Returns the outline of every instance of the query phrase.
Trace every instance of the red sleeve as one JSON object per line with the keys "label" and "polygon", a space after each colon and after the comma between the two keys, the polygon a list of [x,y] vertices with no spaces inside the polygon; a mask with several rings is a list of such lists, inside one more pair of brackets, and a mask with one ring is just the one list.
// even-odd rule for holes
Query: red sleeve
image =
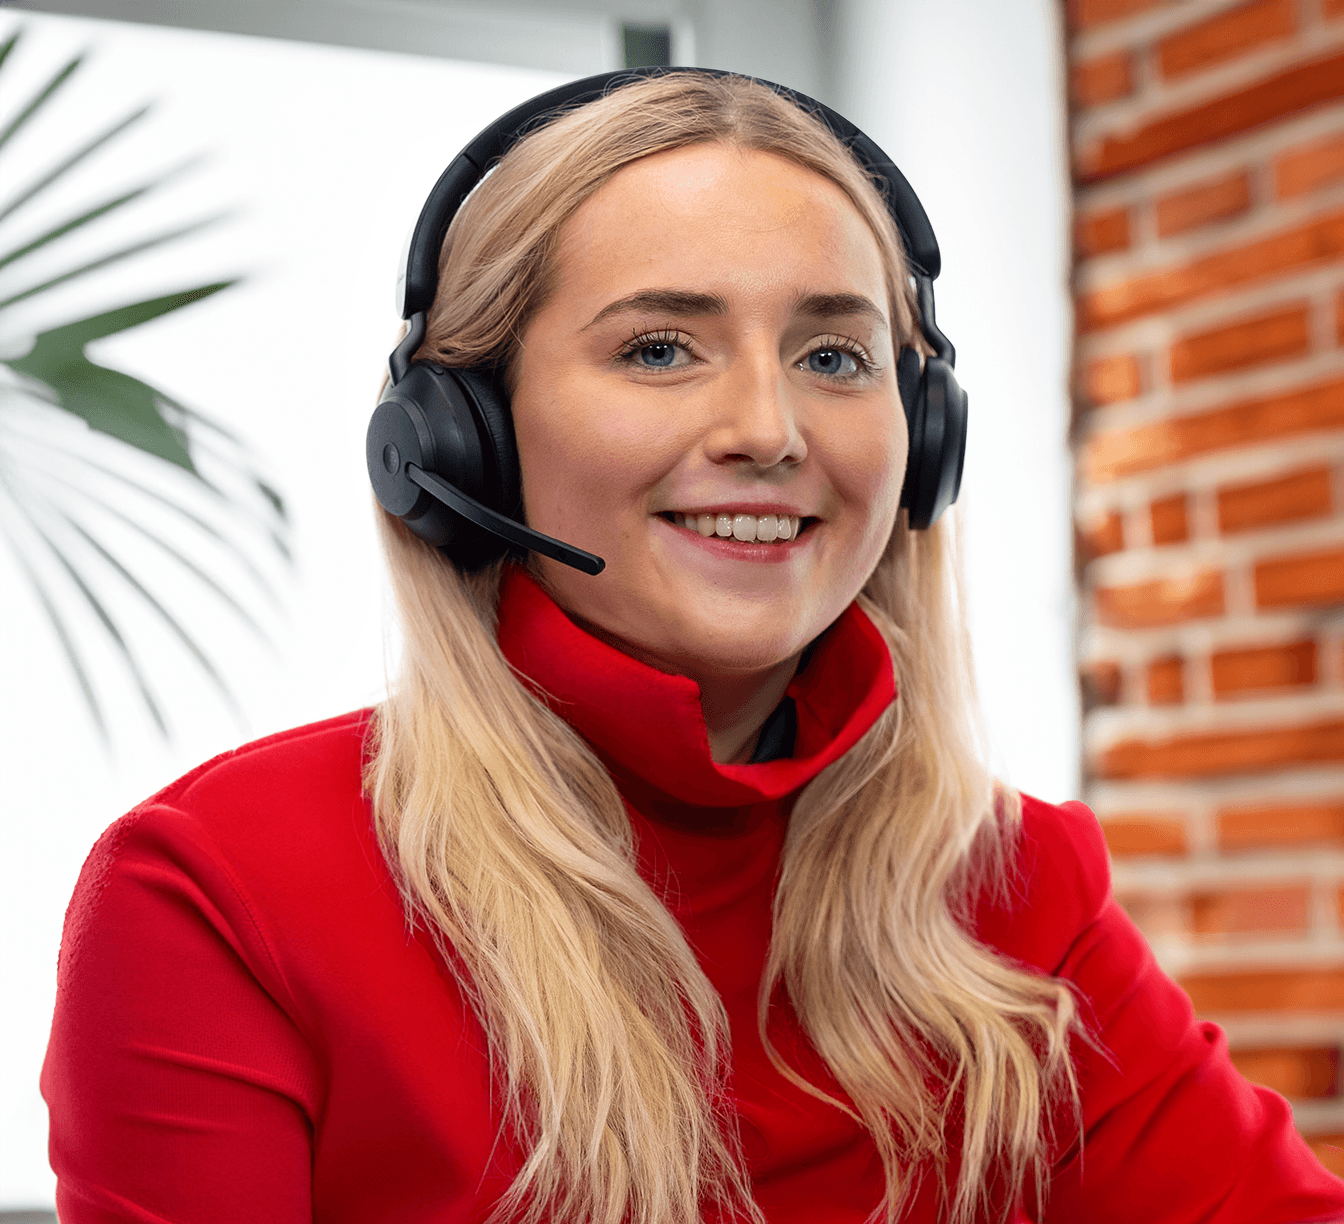
{"label": "red sleeve", "polygon": [[50,1157],[58,1179],[57,1206],[62,1224],[110,1224],[124,1221],[220,1224],[265,1220],[274,1224],[311,1224],[311,1119],[319,1105],[315,1056],[292,1021],[285,987],[237,887],[201,829],[181,813],[150,806],[133,813],[105,832],[85,864],[66,919],[59,966],[57,1004],[41,1084],[51,1115]]}
{"label": "red sleeve", "polygon": [[1110,895],[1108,858],[1096,819],[1081,803],[1059,808],[1029,800],[1024,807],[1024,857],[1032,874],[1025,887],[1031,911],[1067,915],[1060,946],[1050,947],[1035,917],[1024,922],[1027,946],[1018,946],[1017,956],[1074,983],[1099,1049],[1075,1045],[1083,1111],[1083,1144],[1074,1143],[1054,1168],[1044,1222],[1052,1224],[1296,1224],[1344,1220],[1344,1183],[1324,1170],[1294,1128],[1289,1104],[1275,1092],[1248,1084],[1231,1064],[1224,1035],[1216,1024],[1197,1021],[1186,993],[1159,969],[1144,939]]}

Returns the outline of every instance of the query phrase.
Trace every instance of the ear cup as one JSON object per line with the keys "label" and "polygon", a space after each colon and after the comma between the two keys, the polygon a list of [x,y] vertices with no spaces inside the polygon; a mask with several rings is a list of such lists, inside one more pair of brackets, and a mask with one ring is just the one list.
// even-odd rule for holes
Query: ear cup
{"label": "ear cup", "polygon": [[910,529],[929,528],[958,495],[963,471],[967,426],[967,396],[958,384],[950,364],[937,357],[926,357],[917,384],[913,381],[908,353],[918,359],[911,349],[904,348],[898,360],[897,377],[909,429],[909,453],[900,504],[907,508]]}
{"label": "ear cup", "polygon": [[902,346],[898,354],[897,367],[897,376],[898,388],[908,425],[917,403],[922,372],[922,364],[919,352],[908,346]]}
{"label": "ear cup", "polygon": [[434,364],[412,364],[402,379],[388,388],[372,417],[366,439],[366,463],[380,505],[403,520],[419,536],[439,548],[463,569],[476,569],[506,552],[506,542],[474,525],[415,485],[406,473],[408,462],[436,475],[477,501],[510,517],[519,502],[518,468],[512,430],[491,370],[450,370]]}
{"label": "ear cup", "polygon": [[494,488],[494,497],[478,498],[507,516],[514,517],[521,508],[520,470],[511,412],[503,382],[503,372],[492,368],[475,367],[447,371],[458,382],[474,412],[483,450],[488,461],[492,463],[491,477]]}

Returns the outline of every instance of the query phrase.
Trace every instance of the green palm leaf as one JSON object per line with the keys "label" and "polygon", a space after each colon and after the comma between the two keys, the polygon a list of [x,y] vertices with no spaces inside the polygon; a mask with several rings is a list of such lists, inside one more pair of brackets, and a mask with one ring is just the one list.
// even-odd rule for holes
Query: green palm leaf
{"label": "green palm leaf", "polygon": [[14,499],[20,513],[27,520],[30,530],[66,575],[100,623],[122,659],[147,710],[161,733],[166,736],[168,732],[167,724],[142,665],[115,618],[108,610],[103,600],[88,581],[83,571],[38,522],[26,502]]}
{"label": "green palm leaf", "polygon": [[35,285],[26,288],[0,300],[0,311],[64,284],[189,235],[221,219],[215,216],[136,242]]}
{"label": "green palm leaf", "polygon": [[[4,146],[11,138],[29,122],[40,109],[68,80],[81,65],[83,57],[78,55],[56,72],[7,125],[0,129],[0,149]],[[4,56],[0,58],[0,65],[8,56],[18,39],[17,31],[4,45]]]}
{"label": "green palm leaf", "polygon": [[37,598],[51,625],[67,662],[79,685],[88,711],[102,740],[108,743],[108,731],[103,711],[79,650],[56,601],[50,594],[47,584],[23,547],[18,543],[15,532],[7,528],[5,534],[16,562]]}
{"label": "green palm leaf", "polygon": [[[83,474],[75,470],[76,464],[81,468],[134,489],[139,496],[153,503],[154,511],[164,510],[190,524],[193,529],[212,542],[253,581],[256,592],[267,599],[274,608],[280,608],[280,601],[273,587],[253,558],[250,551],[203,514],[155,489],[130,481],[123,472],[83,455],[65,455],[62,459],[73,459],[75,463],[63,462],[58,468],[42,467],[40,457],[32,460],[46,478],[68,490],[69,494],[95,500],[103,512],[118,514],[105,499],[95,498],[89,491]],[[202,482],[202,487],[214,492],[213,488]],[[282,554],[288,560],[287,545]]]}
{"label": "green palm leaf", "polygon": [[[166,173],[55,223],[47,223],[18,243],[0,244],[0,352],[23,354],[0,359],[0,530],[46,618],[100,736],[108,740],[107,706],[89,663],[91,650],[111,650],[160,734],[169,735],[168,715],[131,630],[142,620],[173,637],[224,704],[240,717],[231,688],[190,624],[155,592],[166,563],[264,641],[267,631],[251,605],[258,596],[276,610],[281,603],[258,551],[289,563],[285,502],[232,430],[138,378],[90,359],[87,345],[189,306],[237,283],[224,279],[116,307],[23,337],[24,304],[197,231],[217,218],[200,219],[119,245],[27,286],[2,283],[27,257],[41,250],[60,252],[71,235],[89,233],[114,213],[131,215],[137,203],[165,182]],[[0,225],[32,208],[52,186],[64,183],[146,114],[142,107],[60,152],[0,207]],[[40,122],[48,102],[66,87],[84,58],[77,55],[60,65],[9,119],[0,116],[0,151],[25,126]],[[134,555],[160,559],[156,583],[112,541],[148,543]],[[210,555],[224,560],[247,576],[242,588],[216,573]],[[17,29],[0,43],[0,70],[8,63],[20,38]],[[203,550],[185,541],[192,535],[210,546]]]}
{"label": "green palm leaf", "polygon": [[70,219],[23,245],[5,254],[0,254],[0,269],[43,248],[52,242],[77,230],[142,197],[157,184],[151,183],[142,186],[105,202]]}
{"label": "green palm leaf", "polygon": [[[0,223],[6,219],[48,188],[63,179],[67,173],[147,114],[150,108],[146,106],[131,113],[86,143],[24,188],[7,204],[0,208]],[[5,52],[15,41],[11,38],[0,50]],[[0,65],[4,64],[4,54],[0,54]]]}
{"label": "green palm leaf", "polygon": [[137,378],[92,362],[85,353],[87,344],[144,323],[227,288],[233,282],[225,281],[128,305],[40,333],[28,354],[2,362],[18,374],[30,377],[49,387],[60,407],[86,421],[91,427],[195,473],[184,431],[170,423],[162,411],[168,397]]}

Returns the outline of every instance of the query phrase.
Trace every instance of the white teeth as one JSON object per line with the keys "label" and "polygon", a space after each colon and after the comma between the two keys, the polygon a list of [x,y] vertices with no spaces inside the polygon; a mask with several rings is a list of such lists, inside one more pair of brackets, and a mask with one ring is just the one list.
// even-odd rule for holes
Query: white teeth
{"label": "white teeth", "polygon": [[698,515],[676,512],[672,517],[677,526],[697,532],[704,537],[734,538],[741,542],[781,542],[797,538],[801,528],[801,518],[788,515],[715,514],[703,513]]}

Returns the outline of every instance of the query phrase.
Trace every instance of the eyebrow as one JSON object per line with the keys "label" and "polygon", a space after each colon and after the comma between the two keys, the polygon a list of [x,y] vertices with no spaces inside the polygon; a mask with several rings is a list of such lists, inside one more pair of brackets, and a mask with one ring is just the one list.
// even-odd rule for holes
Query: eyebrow
{"label": "eyebrow", "polygon": [[688,316],[716,316],[728,313],[728,304],[724,298],[716,294],[670,289],[653,289],[640,291],[606,305],[585,327],[583,331],[617,314],[640,311]]}
{"label": "eyebrow", "polygon": [[[585,326],[586,330],[615,315],[641,311],[687,316],[720,316],[728,313],[728,304],[721,295],[673,289],[653,289],[639,291],[607,305]],[[821,319],[850,316],[866,317],[881,328],[887,327],[887,319],[883,311],[869,299],[861,295],[842,292],[806,295],[794,307],[794,313]]]}
{"label": "eyebrow", "polygon": [[869,299],[861,295],[846,293],[829,293],[804,296],[796,305],[794,312],[822,319],[846,316],[856,316],[865,317],[881,328],[887,328],[887,320],[883,311]]}

